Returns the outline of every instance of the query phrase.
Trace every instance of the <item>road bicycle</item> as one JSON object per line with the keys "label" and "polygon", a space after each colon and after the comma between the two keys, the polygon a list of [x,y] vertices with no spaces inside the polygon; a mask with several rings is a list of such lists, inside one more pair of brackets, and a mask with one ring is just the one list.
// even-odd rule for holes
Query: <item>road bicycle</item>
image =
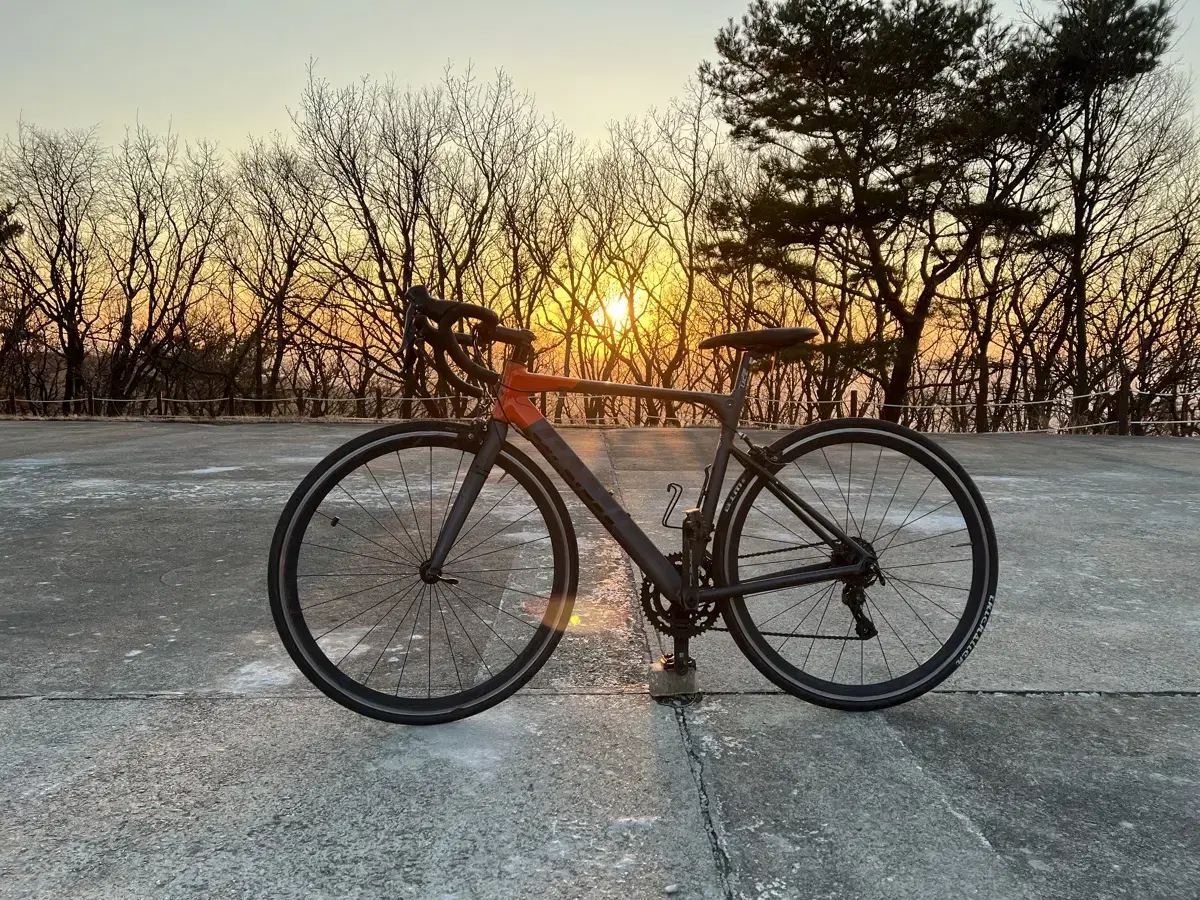
{"label": "road bicycle", "polygon": [[[506,327],[485,307],[435,298],[419,285],[408,290],[402,356],[408,366],[423,353],[444,383],[492,405],[490,416],[471,421],[411,420],[367,431],[326,456],[297,487],[282,513],[272,541],[268,574],[272,614],[286,648],[301,671],[328,696],[358,713],[393,722],[430,725],[473,715],[504,700],[528,682],[548,660],[569,623],[581,571],[572,518],[550,474],[509,438],[511,428],[523,436],[644,573],[641,601],[646,620],[674,642],[664,666],[683,675],[694,665],[688,641],[707,630],[726,629],[753,666],[784,691],[811,702],[843,710],[871,710],[906,702],[938,685],[962,664],[981,636],[993,605],[998,569],[996,537],[985,503],[965,470],[943,447],[898,424],[861,418],[832,419],[798,428],[768,445],[757,445],[739,426],[756,362],[816,336],[811,328],[774,328],[717,335],[700,342],[700,349],[735,351],[737,373],[729,394],[583,380],[532,372],[534,334]],[[719,439],[696,505],[683,512],[679,552],[662,552],[536,407],[532,397],[541,392],[634,397],[704,406],[720,421]],[[500,374],[485,363],[496,349],[509,354]],[[727,491],[723,488],[731,458],[742,468]]]}

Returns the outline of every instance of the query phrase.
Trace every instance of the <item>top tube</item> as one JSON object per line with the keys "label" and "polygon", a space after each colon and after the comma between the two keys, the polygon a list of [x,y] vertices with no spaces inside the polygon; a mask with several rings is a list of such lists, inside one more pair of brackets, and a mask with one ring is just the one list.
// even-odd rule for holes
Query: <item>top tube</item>
{"label": "top tube", "polygon": [[[724,427],[735,429],[746,402],[749,377],[749,366],[754,358],[749,354],[742,354],[738,362],[738,376],[734,392],[728,395],[715,393],[580,379],[531,373],[522,365],[509,361],[501,377],[499,406],[504,406],[506,392],[523,396],[541,392],[556,392],[598,396],[626,396],[675,401],[707,407],[715,413]],[[517,419],[513,419],[514,424],[521,425]]]}

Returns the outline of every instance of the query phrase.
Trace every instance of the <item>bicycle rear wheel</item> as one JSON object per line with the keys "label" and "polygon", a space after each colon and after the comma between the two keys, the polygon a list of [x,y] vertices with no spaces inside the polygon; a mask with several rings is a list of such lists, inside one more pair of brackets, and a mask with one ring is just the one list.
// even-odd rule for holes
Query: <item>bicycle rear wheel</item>
{"label": "bicycle rear wheel", "polygon": [[577,585],[578,561],[575,535],[563,501],[542,470],[517,448],[505,443],[443,567],[444,581],[428,585],[419,575],[474,458],[476,446],[462,425],[434,422],[402,424],[372,431],[335,450],[308,475],[290,498],[274,534],[268,575],[272,613],[283,642],[301,671],[328,696],[360,714],[404,724],[435,724],[476,714],[510,696],[533,676],[553,652],[569,620]]}
{"label": "bicycle rear wheel", "polygon": [[[847,710],[876,709],[908,701],[941,683],[966,659],[984,630],[994,599],[998,570],[996,537],[985,505],[970,477],[948,453],[927,438],[901,426],[870,419],[846,419],[801,428],[774,443],[776,477],[855,540],[870,546],[878,557],[883,578],[863,586],[860,602],[847,582],[833,581],[731,599],[723,609],[724,620],[740,649],[765,676],[790,693],[817,704]],[[731,489],[718,528],[716,559],[721,584],[831,561],[831,549],[767,489],[764,477],[747,471]],[[852,611],[855,603],[875,628],[859,630],[860,618]]]}

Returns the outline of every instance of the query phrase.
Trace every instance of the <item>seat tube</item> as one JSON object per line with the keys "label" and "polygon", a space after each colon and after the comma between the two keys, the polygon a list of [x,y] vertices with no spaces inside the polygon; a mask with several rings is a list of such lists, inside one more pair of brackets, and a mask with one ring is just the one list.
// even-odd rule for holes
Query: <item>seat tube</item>
{"label": "seat tube", "polygon": [[446,559],[483,487],[507,437],[508,425],[505,421],[491,420],[489,429],[469,468],[438,537],[428,563],[428,571],[433,575],[440,575]]}
{"label": "seat tube", "polygon": [[748,352],[742,354],[739,358],[734,388],[720,417],[722,423],[720,439],[715,455],[708,485],[703,499],[702,514],[706,527],[711,528],[714,522],[718,503],[740,417],[748,395],[751,367],[755,357]]}

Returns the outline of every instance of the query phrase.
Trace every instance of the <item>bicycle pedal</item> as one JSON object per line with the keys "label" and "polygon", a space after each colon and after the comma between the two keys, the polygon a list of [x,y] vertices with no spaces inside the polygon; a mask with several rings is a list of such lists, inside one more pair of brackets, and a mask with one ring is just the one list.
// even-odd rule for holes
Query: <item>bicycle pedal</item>
{"label": "bicycle pedal", "polygon": [[[659,664],[668,669],[675,670],[675,654],[669,653],[660,657]],[[696,670],[696,662],[695,658],[689,656],[687,659],[687,669],[692,670]]]}

